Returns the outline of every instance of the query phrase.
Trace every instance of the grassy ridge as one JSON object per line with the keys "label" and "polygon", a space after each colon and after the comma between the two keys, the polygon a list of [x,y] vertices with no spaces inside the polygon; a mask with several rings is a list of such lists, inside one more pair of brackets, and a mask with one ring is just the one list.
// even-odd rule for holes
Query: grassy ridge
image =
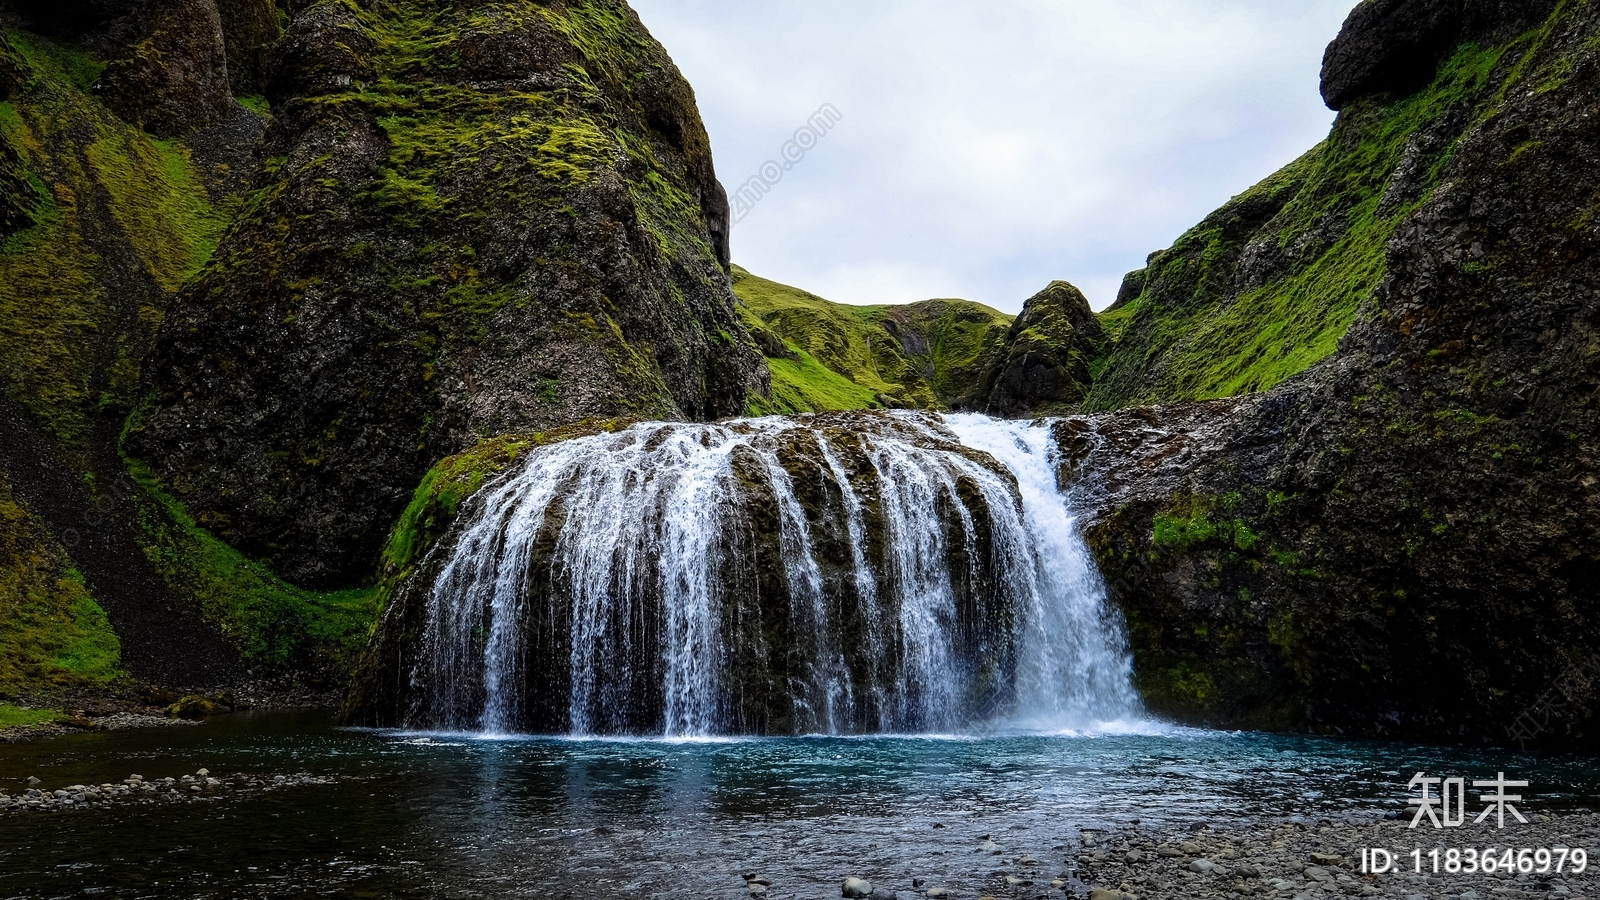
{"label": "grassy ridge", "polygon": [[1099,411],[1150,403],[1210,399],[1269,389],[1333,353],[1360,305],[1385,275],[1385,246],[1399,224],[1427,198],[1458,137],[1509,73],[1506,63],[1530,37],[1506,47],[1464,46],[1442,66],[1437,82],[1421,92],[1399,100],[1365,99],[1351,105],[1340,117],[1327,141],[1224,206],[1153,259],[1141,274],[1144,289],[1133,301],[1102,315],[1102,323],[1116,341],[1108,357],[1096,364],[1097,382],[1084,408]]}
{"label": "grassy ridge", "polygon": [[959,402],[972,391],[988,353],[994,352],[1012,319],[988,307],[962,300],[933,300],[902,306],[853,306],[831,302],[808,292],[759,277],[735,265],[732,276],[745,324],[762,347],[773,376],[773,406],[752,408],[755,413],[797,413],[883,408],[941,409]]}

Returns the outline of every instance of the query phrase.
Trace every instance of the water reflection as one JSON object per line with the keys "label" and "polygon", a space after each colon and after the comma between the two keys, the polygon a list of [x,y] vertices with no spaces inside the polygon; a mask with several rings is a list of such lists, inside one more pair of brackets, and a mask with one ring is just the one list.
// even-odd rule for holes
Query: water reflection
{"label": "water reflection", "polygon": [[504,740],[337,730],[322,716],[240,716],[198,728],[100,735],[0,748],[0,785],[37,774],[49,786],[185,774],[203,766],[221,774],[307,772],[340,776],[336,783],[177,808],[160,806],[0,818],[0,867],[8,896],[47,897],[103,890],[120,897],[303,895],[426,897],[482,896],[742,896],[741,872],[758,870],[784,885],[782,895],[832,897],[843,874],[868,873],[893,882],[926,876],[953,885],[982,883],[994,864],[971,851],[984,833],[1014,850],[1060,865],[1080,826],[1287,816],[1330,817],[1403,808],[1404,783],[1419,769],[1474,777],[1502,770],[1528,778],[1534,812],[1592,804],[1600,786],[1595,760],[1286,737],[1195,732],[1081,737],[1015,735],[979,738],[819,738],[707,742]]}

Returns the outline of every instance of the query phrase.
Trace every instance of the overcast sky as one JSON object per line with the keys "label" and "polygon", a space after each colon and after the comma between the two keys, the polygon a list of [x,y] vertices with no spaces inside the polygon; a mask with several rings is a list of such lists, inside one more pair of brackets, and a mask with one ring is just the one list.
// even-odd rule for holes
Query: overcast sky
{"label": "overcast sky", "polygon": [[1054,278],[1075,282],[1099,309],[1112,301],[1122,277],[1222,203],[1325,138],[1333,117],[1317,94],[1321,55],[1356,0],[803,0],[631,0],[693,85],[711,138],[719,178],[733,194],[825,103],[844,117],[733,229],[733,259],[758,274],[846,303],[902,303],[937,297],[963,297],[1010,312]]}

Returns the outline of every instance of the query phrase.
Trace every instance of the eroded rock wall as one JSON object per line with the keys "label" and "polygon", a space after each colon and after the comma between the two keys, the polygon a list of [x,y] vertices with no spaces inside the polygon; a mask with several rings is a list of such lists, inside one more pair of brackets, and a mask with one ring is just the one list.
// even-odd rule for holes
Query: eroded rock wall
{"label": "eroded rock wall", "polygon": [[1537,729],[1537,741],[1594,749],[1595,688],[1568,679],[1600,644],[1600,233],[1596,222],[1600,137],[1600,8],[1572,4],[1504,47],[1495,64],[1502,88],[1462,112],[1461,134],[1430,192],[1397,225],[1384,255],[1385,273],[1332,358],[1265,395],[1204,406],[1125,411],[1063,425],[1065,455],[1107,480],[1088,530],[1116,599],[1127,612],[1141,685],[1153,707],[1193,721],[1438,740],[1513,741],[1512,727],[1562,682],[1561,708]]}
{"label": "eroded rock wall", "polygon": [[710,419],[739,413],[767,390],[765,366],[734,311],[726,261],[726,207],[689,86],[625,3],[609,0],[552,5],[522,1],[467,5],[420,0],[377,7],[328,0],[298,8],[269,68],[268,91],[275,113],[257,189],[205,272],[186,287],[171,312],[146,376],[151,401],[130,443],[208,528],[302,584],[348,585],[369,571],[380,543],[429,464],[495,434],[556,426],[594,415]]}

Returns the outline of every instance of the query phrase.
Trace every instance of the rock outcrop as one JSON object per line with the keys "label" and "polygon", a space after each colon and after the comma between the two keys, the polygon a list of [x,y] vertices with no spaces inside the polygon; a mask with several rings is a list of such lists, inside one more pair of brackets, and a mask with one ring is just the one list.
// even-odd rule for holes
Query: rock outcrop
{"label": "rock outcrop", "polygon": [[1073,410],[1086,396],[1092,383],[1091,363],[1103,356],[1107,347],[1104,331],[1081,291],[1067,282],[1057,281],[1027,301],[1020,316],[1013,323],[1001,347],[988,362],[975,387],[973,406],[991,415],[1011,418],[1056,414]]}
{"label": "rock outcrop", "polygon": [[[1109,485],[1091,513],[1090,538],[1129,624],[1142,688],[1154,708],[1197,722],[1452,741],[1535,741],[1593,749],[1599,700],[1586,672],[1600,626],[1600,265],[1596,172],[1600,168],[1600,54],[1600,8],[1569,4],[1527,33],[1488,48],[1478,90],[1451,103],[1449,154],[1438,161],[1436,184],[1399,215],[1383,255],[1382,273],[1334,356],[1262,396],[1196,407],[1124,411],[1062,425],[1064,457]],[[1408,108],[1367,97],[1344,110],[1351,119]],[[1402,158],[1389,184],[1408,178]]]}
{"label": "rock outcrop", "polygon": [[768,390],[761,356],[740,324],[724,266],[727,210],[689,87],[631,10],[618,0],[593,0],[553,7],[525,0],[467,6],[416,0],[374,8],[329,0],[299,10],[277,50],[267,87],[275,112],[259,189],[207,268],[173,307],[146,375],[151,400],[129,442],[205,525],[302,585],[345,585],[365,577],[390,526],[430,464],[489,435],[552,427],[593,415],[709,419],[738,414]]}
{"label": "rock outcrop", "polygon": [[279,9],[274,0],[222,0],[217,7],[220,16],[230,86],[236,96],[263,94],[271,46],[283,35]]}
{"label": "rock outcrop", "polygon": [[109,62],[96,88],[104,103],[128,121],[164,138],[182,135],[222,122],[233,109],[222,23],[215,0],[153,0],[147,15],[146,35],[129,49],[128,54]]}
{"label": "rock outcrop", "polygon": [[1374,94],[1402,95],[1418,90],[1434,80],[1440,61],[1464,42],[1501,42],[1545,18],[1557,5],[1557,0],[1365,0],[1351,12],[1341,32],[1324,55],[1321,86],[1323,96],[1330,109],[1342,110],[1354,99]]}

